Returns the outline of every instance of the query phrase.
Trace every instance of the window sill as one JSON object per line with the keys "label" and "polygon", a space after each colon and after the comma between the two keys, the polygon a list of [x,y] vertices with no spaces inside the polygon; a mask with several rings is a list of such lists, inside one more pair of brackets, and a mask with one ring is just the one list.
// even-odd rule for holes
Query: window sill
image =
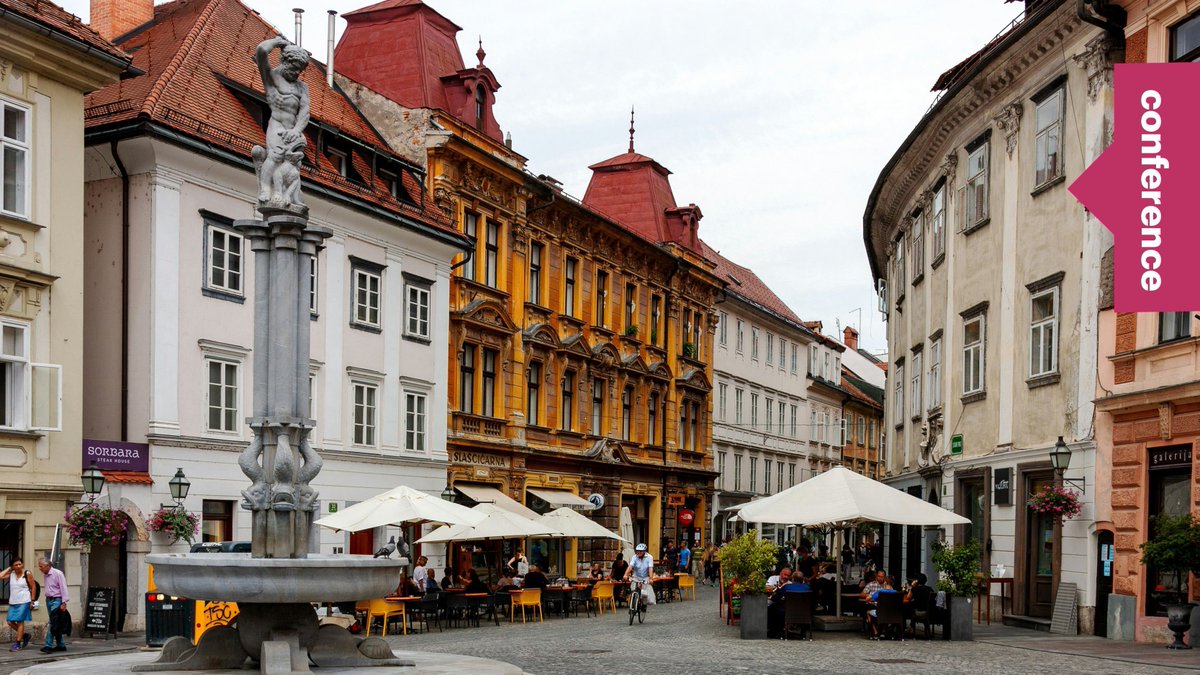
{"label": "window sill", "polygon": [[1061,375],[1057,372],[1041,375],[1027,379],[1026,383],[1029,389],[1033,389],[1060,383]]}
{"label": "window sill", "polygon": [[206,297],[233,302],[239,304],[244,304],[245,300],[244,296],[228,291],[215,289],[207,287],[201,287],[202,294]]}
{"label": "window sill", "polygon": [[924,279],[924,274],[923,272],[914,277],[911,284],[914,288],[918,286]]}
{"label": "window sill", "polygon": [[919,412],[918,414],[912,415],[910,419],[915,423],[916,422],[920,422],[922,418],[922,416]]}
{"label": "window sill", "polygon": [[986,396],[986,391],[979,391],[971,394],[964,395],[959,399],[963,405],[985,400]]}
{"label": "window sill", "polygon": [[905,422],[901,421],[896,424],[895,425],[895,429],[898,430],[902,430],[904,427],[904,423]]}
{"label": "window sill", "polygon": [[46,436],[47,432],[26,430],[14,428],[0,428],[0,437],[15,437],[29,439],[39,439]]}
{"label": "window sill", "polygon": [[319,321],[320,316],[318,313],[310,312],[309,316],[310,320],[314,322]]}
{"label": "window sill", "polygon": [[929,409],[926,414],[928,418],[932,420],[936,418],[941,415],[942,411],[942,407],[940,404]]}
{"label": "window sill", "polygon": [[1065,174],[1061,172],[1058,176],[1033,189],[1030,193],[1031,197],[1036,197],[1061,183],[1065,182]]}
{"label": "window sill", "polygon": [[405,334],[403,337],[404,340],[413,342],[425,345],[429,345],[433,343],[430,338],[417,335]]}
{"label": "window sill", "polygon": [[353,329],[375,334],[382,334],[382,328],[380,327],[350,321],[349,327]]}
{"label": "window sill", "polygon": [[981,221],[970,226],[961,231],[964,236],[968,236],[982,229],[990,223],[990,216]]}
{"label": "window sill", "polygon": [[945,254],[943,253],[936,256],[930,265],[931,269],[936,269],[941,266],[945,260]]}

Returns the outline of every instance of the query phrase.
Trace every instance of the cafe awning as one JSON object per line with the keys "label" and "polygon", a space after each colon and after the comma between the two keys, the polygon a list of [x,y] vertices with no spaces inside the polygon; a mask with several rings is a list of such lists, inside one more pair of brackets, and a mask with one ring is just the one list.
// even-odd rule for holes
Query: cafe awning
{"label": "cafe awning", "polygon": [[489,504],[526,518],[535,520],[539,517],[537,513],[511,498],[492,485],[476,484],[456,482],[453,487],[460,492],[475,502]]}
{"label": "cafe awning", "polygon": [[588,501],[568,491],[562,490],[539,488],[532,488],[526,487],[527,492],[532,494],[546,502],[556,509],[560,507],[581,508],[587,510],[595,510],[595,505]]}

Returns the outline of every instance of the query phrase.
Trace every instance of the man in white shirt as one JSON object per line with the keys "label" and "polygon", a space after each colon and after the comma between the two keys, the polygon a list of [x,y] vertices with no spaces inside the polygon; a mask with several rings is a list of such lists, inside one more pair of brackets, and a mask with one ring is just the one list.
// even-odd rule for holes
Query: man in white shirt
{"label": "man in white shirt", "polygon": [[417,560],[416,565],[413,572],[412,579],[414,583],[421,592],[426,592],[425,584],[428,577],[428,573],[426,568],[427,560],[426,556],[420,556]]}

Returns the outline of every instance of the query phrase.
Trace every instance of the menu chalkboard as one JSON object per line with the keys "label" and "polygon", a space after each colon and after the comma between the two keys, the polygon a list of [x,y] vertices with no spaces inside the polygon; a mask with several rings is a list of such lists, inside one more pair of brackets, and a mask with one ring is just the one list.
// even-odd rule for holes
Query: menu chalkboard
{"label": "menu chalkboard", "polygon": [[114,588],[96,587],[90,587],[87,596],[84,630],[88,632],[109,634],[115,632],[115,592]]}

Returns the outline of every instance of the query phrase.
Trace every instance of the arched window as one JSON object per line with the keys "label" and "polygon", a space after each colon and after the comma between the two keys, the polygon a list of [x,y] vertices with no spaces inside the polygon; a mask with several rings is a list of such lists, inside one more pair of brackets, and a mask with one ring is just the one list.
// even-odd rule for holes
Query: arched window
{"label": "arched window", "polygon": [[477,129],[482,130],[484,126],[485,112],[486,94],[483,86],[481,84],[476,86],[475,93],[475,117],[476,115],[475,125]]}

